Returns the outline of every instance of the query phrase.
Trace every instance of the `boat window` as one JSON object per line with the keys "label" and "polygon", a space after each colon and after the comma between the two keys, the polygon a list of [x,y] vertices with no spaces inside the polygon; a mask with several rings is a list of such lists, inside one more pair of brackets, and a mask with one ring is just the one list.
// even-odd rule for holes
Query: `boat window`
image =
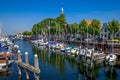
{"label": "boat window", "polygon": [[6,60],[6,58],[4,57],[0,57],[0,60]]}

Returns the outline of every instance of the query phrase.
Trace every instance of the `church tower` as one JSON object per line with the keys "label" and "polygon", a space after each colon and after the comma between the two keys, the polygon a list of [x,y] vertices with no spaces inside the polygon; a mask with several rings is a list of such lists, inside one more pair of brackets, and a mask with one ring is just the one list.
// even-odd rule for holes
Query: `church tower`
{"label": "church tower", "polygon": [[64,12],[63,4],[63,0],[62,1],[61,6],[62,4],[61,10],[61,14],[65,13]]}

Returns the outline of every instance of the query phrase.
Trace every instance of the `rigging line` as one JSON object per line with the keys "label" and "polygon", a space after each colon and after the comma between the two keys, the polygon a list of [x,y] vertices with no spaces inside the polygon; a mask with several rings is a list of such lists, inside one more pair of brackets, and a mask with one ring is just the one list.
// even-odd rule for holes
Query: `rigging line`
{"label": "rigging line", "polygon": [[0,34],[3,36],[7,36],[7,34],[5,30],[2,26],[2,24],[0,24]]}

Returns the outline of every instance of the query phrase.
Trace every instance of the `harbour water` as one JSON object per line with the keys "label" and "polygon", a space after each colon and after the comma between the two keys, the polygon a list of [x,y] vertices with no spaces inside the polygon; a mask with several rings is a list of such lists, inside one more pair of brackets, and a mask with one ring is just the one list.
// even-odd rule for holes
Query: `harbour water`
{"label": "harbour water", "polygon": [[[97,64],[95,65],[94,69],[90,69],[82,64],[83,63],[78,64],[74,59],[71,59],[62,54],[58,54],[52,53],[48,50],[43,49],[43,50],[38,49],[38,48],[33,46],[32,44],[27,41],[21,40],[17,40],[16,39],[15,44],[19,45],[19,49],[21,52],[22,56],[22,60],[25,61],[25,52],[28,52],[29,60],[29,64],[33,65],[34,62],[33,57],[34,59],[34,54],[37,54],[39,59],[40,74],[39,75],[40,80],[120,80],[120,68],[119,68],[115,66],[108,66],[103,63]],[[4,73],[0,74],[0,80],[26,80],[25,72],[23,68],[22,69],[22,77],[20,78],[18,74],[18,70],[17,69],[16,64],[12,63],[11,66],[10,70],[7,74],[1,75]],[[35,80],[35,79],[32,72],[29,72],[29,74],[30,80]]]}

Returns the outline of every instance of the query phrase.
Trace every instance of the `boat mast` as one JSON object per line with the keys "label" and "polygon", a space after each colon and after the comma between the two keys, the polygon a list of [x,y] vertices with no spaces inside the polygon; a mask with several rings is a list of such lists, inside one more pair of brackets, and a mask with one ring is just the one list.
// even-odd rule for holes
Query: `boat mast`
{"label": "boat mast", "polygon": [[2,25],[0,23],[0,38],[2,35],[2,29],[1,31],[2,26],[1,28]]}
{"label": "boat mast", "polygon": [[7,36],[7,35],[2,26],[2,24],[0,24],[0,37]]}

